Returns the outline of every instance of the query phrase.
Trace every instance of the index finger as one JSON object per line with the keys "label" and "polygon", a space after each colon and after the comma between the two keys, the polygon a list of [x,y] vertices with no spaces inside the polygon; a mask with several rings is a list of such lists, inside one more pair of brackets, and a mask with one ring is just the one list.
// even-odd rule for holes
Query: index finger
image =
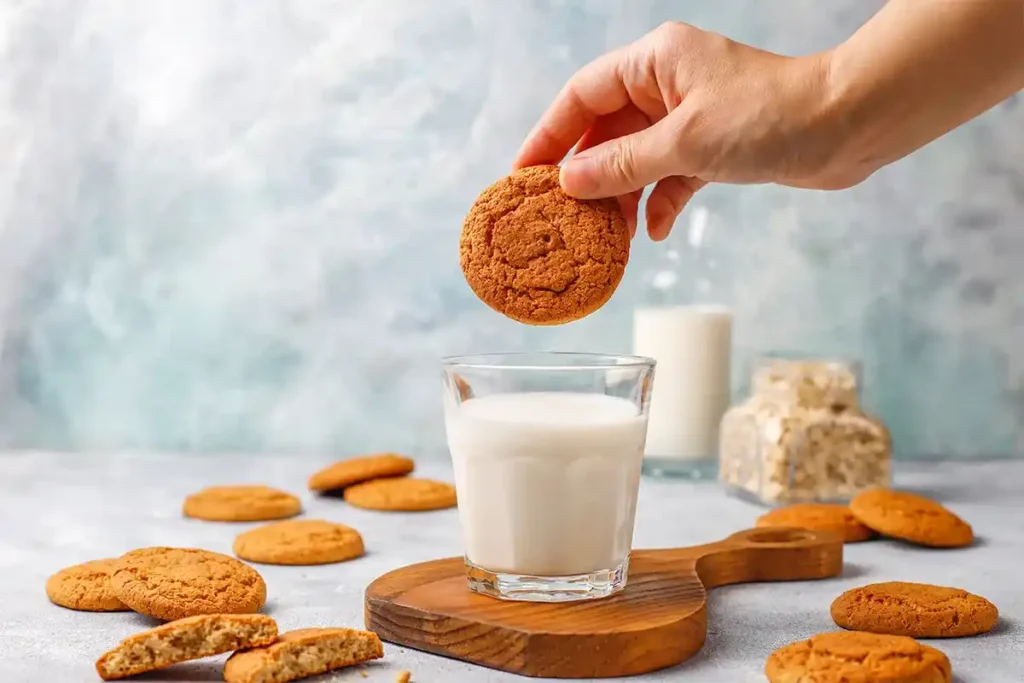
{"label": "index finger", "polygon": [[619,110],[631,101],[622,77],[627,48],[620,48],[594,60],[575,73],[565,85],[528,135],[521,147],[513,165],[515,169],[542,164],[558,164],[578,142],[599,117]]}

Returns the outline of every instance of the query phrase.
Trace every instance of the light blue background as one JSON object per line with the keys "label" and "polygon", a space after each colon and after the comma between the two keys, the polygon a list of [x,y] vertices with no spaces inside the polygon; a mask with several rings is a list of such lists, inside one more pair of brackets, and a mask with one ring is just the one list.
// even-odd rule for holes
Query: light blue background
{"label": "light blue background", "polygon": [[[631,308],[643,299],[642,282],[665,247],[638,240],[624,283],[608,307],[581,322],[554,329],[532,329],[504,320],[474,299],[458,268],[457,243],[462,217],[478,191],[507,171],[519,142],[566,77],[586,61],[675,17],[779,52],[800,53],[824,48],[848,36],[880,3],[861,0],[576,1],[476,0],[35,0],[0,4],[0,446],[69,449],[147,449],[353,453],[376,448],[442,453],[437,356],[471,350],[537,349],[629,350]],[[1024,108],[1013,100],[849,192],[816,194],[770,187],[715,187],[699,196],[713,216],[710,247],[718,267],[718,296],[737,309],[737,364],[759,348],[857,355],[866,362],[869,404],[891,424],[901,456],[1024,456]]]}

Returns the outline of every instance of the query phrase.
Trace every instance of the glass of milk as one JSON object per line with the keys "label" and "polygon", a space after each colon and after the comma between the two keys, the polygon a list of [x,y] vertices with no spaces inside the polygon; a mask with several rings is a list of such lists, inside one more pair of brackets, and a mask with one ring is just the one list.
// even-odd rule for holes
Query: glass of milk
{"label": "glass of milk", "polygon": [[507,600],[557,602],[607,597],[625,588],[646,434],[649,398],[656,363],[648,357],[546,352],[474,355],[444,359],[444,403],[447,438],[454,468],[469,590]]}

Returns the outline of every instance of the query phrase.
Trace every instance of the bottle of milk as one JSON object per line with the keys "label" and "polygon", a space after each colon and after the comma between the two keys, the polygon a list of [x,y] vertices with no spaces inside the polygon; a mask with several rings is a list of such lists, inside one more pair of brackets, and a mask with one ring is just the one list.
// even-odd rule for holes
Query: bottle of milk
{"label": "bottle of milk", "polygon": [[716,476],[720,420],[730,404],[730,374],[733,318],[731,310],[717,301],[714,283],[714,259],[706,247],[710,211],[699,206],[691,210],[688,231],[677,228],[662,246],[664,250],[648,281],[647,301],[634,311],[633,350],[635,354],[655,358],[657,365],[652,392],[643,471],[648,475],[711,478]]}

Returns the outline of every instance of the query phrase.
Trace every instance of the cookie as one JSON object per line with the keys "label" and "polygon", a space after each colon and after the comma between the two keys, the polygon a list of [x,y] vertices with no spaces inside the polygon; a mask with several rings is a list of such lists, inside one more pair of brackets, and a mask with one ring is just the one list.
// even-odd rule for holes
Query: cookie
{"label": "cookie", "polygon": [[414,468],[414,462],[410,459],[394,453],[386,453],[352,458],[337,462],[313,474],[308,481],[309,490],[320,492],[342,489],[353,484],[378,478],[399,476],[411,473]]}
{"label": "cookie", "polygon": [[256,570],[232,557],[200,549],[157,547],[149,547],[128,552],[117,560],[110,581],[115,595],[132,610],[167,621],[203,614],[234,613],[254,613],[262,607],[266,599],[266,584]]}
{"label": "cookie", "polygon": [[110,578],[117,559],[103,559],[87,562],[62,569],[48,579],[45,586],[47,596],[54,604],[74,610],[100,612],[129,611],[128,607],[116,597],[110,583]]}
{"label": "cookie", "polygon": [[297,497],[282,491],[265,486],[255,485],[209,487],[187,497],[183,506],[183,514],[187,517],[210,521],[226,521],[230,522],[259,521],[282,519],[298,515],[302,510],[301,502]]}
{"label": "cookie", "polygon": [[406,477],[394,477],[369,481],[347,488],[344,494],[345,501],[354,506],[367,509],[389,511],[425,511],[454,507],[456,503],[456,490],[451,484],[431,480]]}
{"label": "cookie", "polygon": [[494,310],[516,321],[533,325],[556,325],[580,319],[597,310],[609,300],[621,281],[630,252],[630,233],[617,199],[579,200],[564,193],[560,187],[558,166],[537,166],[519,170],[495,183],[481,193],[465,218],[460,240],[460,264],[468,284],[477,297]]}
{"label": "cookie", "polygon": [[951,683],[951,665],[946,655],[938,650],[907,637],[846,631],[821,634],[806,640],[788,645],[772,653],[767,660],[765,671],[769,683]]}
{"label": "cookie", "polygon": [[846,543],[852,543],[866,541],[876,536],[873,531],[859,522],[845,505],[819,503],[801,503],[775,509],[757,518],[756,527],[787,527],[805,529],[815,531],[835,531],[842,534]]}
{"label": "cookie", "polygon": [[126,638],[117,646],[100,657],[94,666],[103,680],[119,679],[166,667],[178,663],[273,643],[277,639],[278,631],[276,622],[268,616],[255,614],[219,614],[196,616],[169,622]]}
{"label": "cookie", "polygon": [[998,608],[988,600],[960,589],[905,582],[884,582],[853,589],[842,594],[831,605],[831,615],[836,624],[845,629],[875,633],[909,636],[919,638],[945,638],[971,636],[990,631],[998,621]]}
{"label": "cookie", "polygon": [[252,562],[281,565],[313,565],[334,563],[352,559],[364,554],[363,538],[354,528],[321,520],[292,520],[265,525],[242,533],[235,539],[233,550],[238,557]]}
{"label": "cookie", "polygon": [[229,683],[282,683],[320,674],[340,668],[383,657],[382,643],[375,633],[344,628],[308,628],[284,633],[271,645],[235,653],[226,661],[223,672],[224,680]]}
{"label": "cookie", "polygon": [[857,495],[850,501],[850,509],[858,521],[883,535],[930,547],[950,548],[970,545],[974,538],[972,528],[955,514],[937,502],[915,494],[885,489],[873,489]]}

